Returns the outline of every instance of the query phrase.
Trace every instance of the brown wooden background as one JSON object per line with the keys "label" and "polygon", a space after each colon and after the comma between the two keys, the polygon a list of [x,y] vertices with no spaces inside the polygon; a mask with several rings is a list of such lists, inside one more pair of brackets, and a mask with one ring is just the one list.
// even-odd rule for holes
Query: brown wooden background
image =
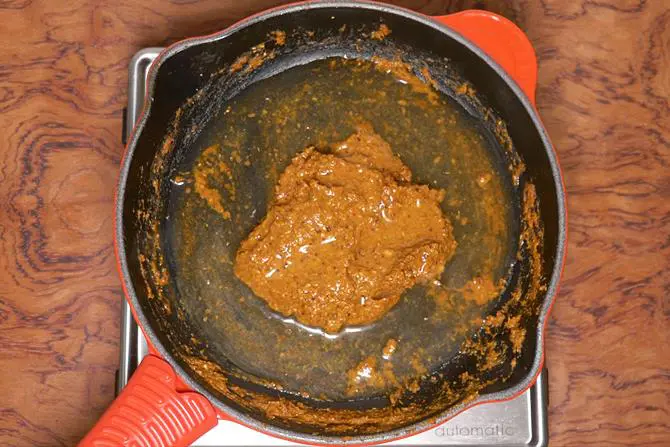
{"label": "brown wooden background", "polygon": [[[121,151],[121,119],[126,100],[127,65],[133,53],[144,46],[164,45],[187,36],[213,32],[250,13],[279,3],[271,0],[118,0],[0,0],[0,311],[0,445],[41,446],[74,446],[113,398],[122,294],[114,265],[112,242],[112,201]],[[400,4],[431,15],[473,7],[495,10],[517,22],[528,34],[538,53],[540,66],[537,104],[561,159],[569,198],[569,253],[561,291],[550,322],[547,351],[550,374],[550,438],[553,446],[612,445],[670,445],[670,80],[670,2],[660,0],[510,0],[504,1],[406,0]]]}

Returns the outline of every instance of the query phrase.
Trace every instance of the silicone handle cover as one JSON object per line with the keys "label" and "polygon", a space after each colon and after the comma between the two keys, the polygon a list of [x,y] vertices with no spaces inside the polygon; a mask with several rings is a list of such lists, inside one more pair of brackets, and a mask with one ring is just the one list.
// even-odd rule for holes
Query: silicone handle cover
{"label": "silicone handle cover", "polygon": [[206,398],[195,392],[177,392],[174,369],[165,361],[153,355],[148,355],[142,361],[124,389],[85,438],[80,442],[79,447],[104,447],[121,446],[144,447],[187,447],[217,424],[216,411]]}

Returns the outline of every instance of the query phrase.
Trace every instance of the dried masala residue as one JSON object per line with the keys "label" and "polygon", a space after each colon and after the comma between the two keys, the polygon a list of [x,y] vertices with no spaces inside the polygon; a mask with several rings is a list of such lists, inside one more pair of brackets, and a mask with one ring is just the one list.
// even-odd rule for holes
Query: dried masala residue
{"label": "dried masala residue", "polygon": [[518,260],[525,265],[526,273],[518,278],[515,283],[509,285],[511,289],[510,296],[499,310],[493,315],[489,315],[484,321],[478,338],[465,340],[460,351],[473,356],[482,371],[494,369],[508,362],[515,369],[528,333],[523,326],[525,320],[536,319],[541,309],[540,304],[546,291],[546,284],[543,272],[542,246],[544,237],[544,231],[540,217],[535,187],[531,182],[524,183],[521,219],[520,249],[517,254]]}
{"label": "dried masala residue", "polygon": [[281,46],[285,45],[286,41],[286,34],[284,31],[280,30],[276,30],[272,32],[271,31],[270,35],[272,39],[277,45]]}
{"label": "dried masala residue", "polygon": [[524,328],[520,327],[521,315],[516,315],[508,319],[505,325],[510,332],[510,339],[512,343],[512,348],[515,353],[521,353],[522,346],[525,339],[526,331]]}
{"label": "dried masala residue", "polygon": [[488,303],[499,296],[505,285],[505,281],[501,280],[496,283],[494,282],[491,274],[475,277],[469,281],[461,288],[459,290],[465,300],[473,301],[478,305],[483,305]]}
{"label": "dried masala residue", "polygon": [[377,360],[375,357],[369,356],[364,359],[357,365],[348,372],[349,394],[356,394],[360,392],[365,388],[373,388],[380,389],[385,386],[385,382],[384,378],[378,369]]}
{"label": "dried masala residue", "polygon": [[[377,408],[333,408],[321,406],[314,406],[300,400],[252,391],[234,384],[218,364],[203,358],[183,355],[182,360],[197,374],[205,380],[218,392],[250,412],[259,413],[269,420],[286,421],[299,424],[307,429],[329,434],[343,434],[357,435],[375,433],[405,425],[414,421],[422,420],[435,412],[444,405],[453,405],[470,401],[476,397],[477,391],[471,381],[455,388],[447,383],[435,394],[436,402],[428,403],[423,402],[401,406],[394,405]],[[392,376],[385,373],[390,370],[385,367],[381,374],[392,383]],[[373,363],[365,358],[361,363],[362,370]],[[400,396],[390,399],[399,404],[403,401]]]}
{"label": "dried masala residue", "polygon": [[207,203],[208,206],[227,220],[231,218],[231,214],[224,206],[224,200],[219,188],[224,188],[228,193],[230,200],[235,200],[235,187],[233,182],[232,171],[224,161],[220,158],[220,149],[218,145],[212,145],[204,150],[198,159],[193,169],[194,187],[196,194]]}
{"label": "dried masala residue", "polygon": [[367,390],[373,390],[382,391],[391,387],[398,389],[401,385],[394,373],[392,363],[385,360],[380,367],[376,357],[372,356],[368,356],[347,372],[347,395],[352,396],[363,394]]}
{"label": "dried masala residue", "polygon": [[392,33],[391,29],[386,25],[387,24],[381,23],[378,28],[378,29],[372,32],[371,34],[371,38],[377,40],[382,40]]}
{"label": "dried masala residue", "polygon": [[[228,70],[231,73],[241,72],[244,73],[249,73],[261,66],[267,61],[275,58],[276,54],[274,49],[267,49],[265,43],[261,43],[251,48],[253,49],[241,55],[233,62]],[[279,45],[280,39],[283,43],[286,35],[276,34],[271,37],[275,44]]]}
{"label": "dried masala residue", "polygon": [[392,338],[386,342],[386,343],[382,351],[382,356],[384,360],[390,360],[393,355],[397,349],[398,343],[398,341]]}
{"label": "dried masala residue", "polygon": [[439,94],[435,87],[434,82],[430,77],[428,70],[424,67],[421,71],[422,76],[426,77],[425,81],[421,79],[413,73],[412,67],[407,63],[398,58],[392,59],[388,59],[376,56],[372,56],[371,60],[377,70],[393,75],[397,79],[410,86],[416,93],[424,94],[430,103],[435,104],[439,101]]}

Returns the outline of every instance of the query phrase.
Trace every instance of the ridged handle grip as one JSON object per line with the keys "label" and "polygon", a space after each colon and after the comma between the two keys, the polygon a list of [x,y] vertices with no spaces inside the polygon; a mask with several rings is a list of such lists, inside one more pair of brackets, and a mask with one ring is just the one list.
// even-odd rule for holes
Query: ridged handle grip
{"label": "ridged handle grip", "polygon": [[520,87],[535,106],[535,93],[537,82],[537,58],[531,43],[525,33],[511,21],[502,16],[487,11],[475,10],[468,10],[463,12],[442,16],[436,16],[434,19],[453,29],[479,47],[501,66]]}
{"label": "ridged handle grip", "polygon": [[217,424],[217,418],[215,410],[208,400],[198,393],[177,391],[175,371],[168,363],[154,355],[148,355],[143,360],[130,379],[127,385],[84,439],[80,442],[79,447],[114,447],[118,446],[147,447],[187,447]]}

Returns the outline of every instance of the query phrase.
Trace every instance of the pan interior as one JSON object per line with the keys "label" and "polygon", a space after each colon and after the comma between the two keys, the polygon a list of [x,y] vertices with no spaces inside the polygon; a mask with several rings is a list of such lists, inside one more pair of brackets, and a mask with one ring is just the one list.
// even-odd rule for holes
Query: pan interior
{"label": "pan interior", "polygon": [[[299,65],[253,84],[223,104],[177,167],[173,177],[165,229],[170,272],[188,319],[196,323],[212,360],[226,360],[255,380],[271,381],[287,392],[308,394],[324,400],[345,401],[386,396],[403,384],[409,384],[423,374],[437,371],[447,362],[495,304],[497,296],[485,301],[464,298],[462,290],[473,278],[482,277],[495,283],[508,274],[516,249],[516,228],[511,197],[510,178],[502,153],[493,136],[455,100],[443,94],[431,103],[426,93],[368,62],[334,57]],[[346,139],[360,122],[368,122],[414,172],[414,181],[447,191],[442,209],[453,225],[459,249],[442,274],[440,286],[419,285],[410,290],[385,317],[367,326],[347,328],[335,336],[298,324],[294,319],[274,313],[233,274],[233,262],[240,243],[264,216],[278,176],[296,153],[311,145],[322,147]],[[353,375],[364,358],[376,365],[370,374],[382,377],[361,378],[361,392],[351,393]],[[226,219],[206,201],[211,193],[222,196],[222,205],[231,217]],[[212,166],[206,180],[193,174],[195,163]],[[385,361],[382,350],[389,340],[397,341],[397,351]],[[207,192],[197,188],[194,182],[207,182]],[[216,168],[222,161],[231,171]],[[216,153],[205,149],[216,146]]]}

